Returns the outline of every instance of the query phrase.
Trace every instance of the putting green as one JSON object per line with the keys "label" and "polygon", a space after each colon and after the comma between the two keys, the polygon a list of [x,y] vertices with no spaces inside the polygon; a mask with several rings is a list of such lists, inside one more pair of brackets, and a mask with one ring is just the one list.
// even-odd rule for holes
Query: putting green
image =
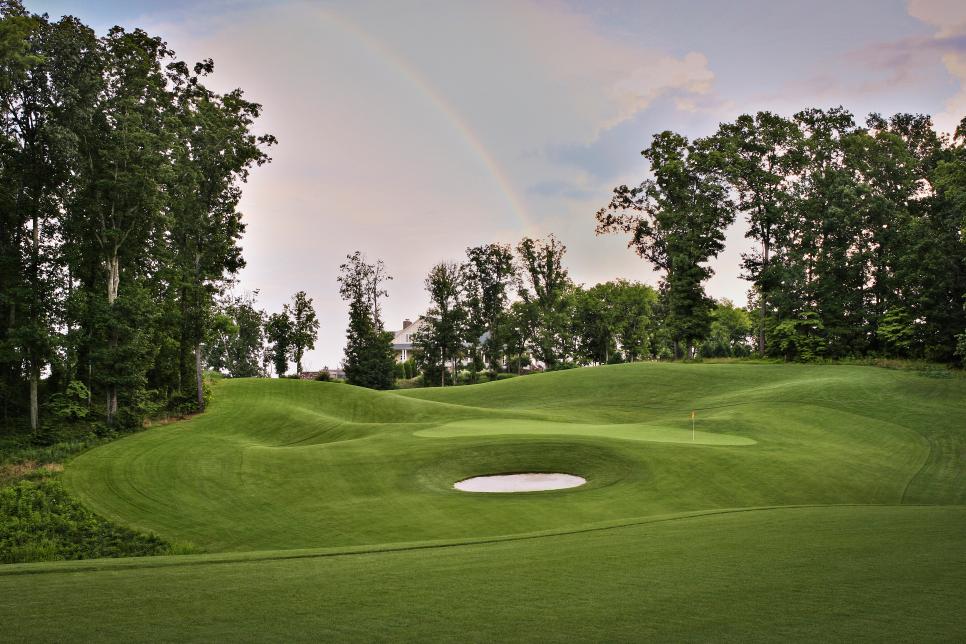
{"label": "putting green", "polygon": [[444,438],[477,436],[522,435],[586,436],[591,437],[665,443],[677,443],[701,445],[754,445],[756,441],[747,437],[701,431],[652,425],[637,423],[609,424],[602,425],[522,420],[483,421],[478,420],[458,421],[432,428],[415,431],[416,436]]}

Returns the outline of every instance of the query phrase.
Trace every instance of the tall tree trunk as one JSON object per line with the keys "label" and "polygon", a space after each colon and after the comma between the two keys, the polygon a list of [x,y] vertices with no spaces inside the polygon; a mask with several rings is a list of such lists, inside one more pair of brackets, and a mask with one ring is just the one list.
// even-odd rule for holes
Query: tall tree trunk
{"label": "tall tree trunk", "polygon": [[[40,237],[39,218],[35,207],[32,222],[33,227],[32,231],[31,270],[31,280],[32,302],[31,321],[36,327],[40,324],[39,271],[39,249]],[[29,351],[30,389],[30,420],[31,430],[36,432],[39,427],[39,409],[38,396],[40,367],[39,363],[40,359],[36,343],[32,343]]]}
{"label": "tall tree trunk", "polygon": [[203,380],[201,346],[204,332],[200,310],[201,310],[201,299],[203,296],[203,288],[201,284],[200,267],[201,255],[197,251],[194,258],[194,266],[195,290],[197,294],[195,301],[196,306],[194,313],[196,317],[195,338],[195,371],[197,391],[198,410],[204,412]]}
{"label": "tall tree trunk", "polygon": [[[765,354],[766,338],[765,331],[766,309],[766,291],[762,283],[759,294],[760,298],[759,323],[760,323],[758,343],[759,353],[762,358]],[[769,266],[769,258],[770,246],[767,233],[763,239],[763,252],[762,273],[765,274]]]}
{"label": "tall tree trunk", "polygon": [[189,337],[189,324],[188,320],[189,314],[189,305],[188,300],[189,294],[187,286],[182,285],[180,289],[180,336],[178,346],[177,390],[180,396],[186,394],[187,383],[185,381],[189,367],[187,353],[191,343]]}
{"label": "tall tree trunk", "polygon": [[30,418],[31,428],[33,431],[37,431],[39,426],[38,405],[38,395],[39,373],[36,367],[32,367],[30,383]]}
{"label": "tall tree trunk", "polygon": [[198,409],[202,412],[205,410],[203,387],[202,358],[202,352],[201,343],[198,342],[195,347],[196,376]]}
{"label": "tall tree trunk", "polygon": [[[108,278],[108,304],[112,310],[118,296],[119,282],[119,259],[116,248],[107,262]],[[113,424],[117,412],[118,404],[117,385],[113,382],[108,385],[106,418],[108,425]],[[116,350],[118,343],[118,335],[116,324],[112,319],[109,337],[109,345],[112,353]]]}

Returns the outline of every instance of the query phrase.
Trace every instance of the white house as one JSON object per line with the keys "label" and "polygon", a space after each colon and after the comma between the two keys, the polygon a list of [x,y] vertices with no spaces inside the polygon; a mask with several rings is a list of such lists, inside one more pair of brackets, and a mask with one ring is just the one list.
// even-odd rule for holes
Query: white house
{"label": "white house", "polygon": [[[419,317],[415,323],[408,319],[404,320],[402,329],[398,331],[394,331],[394,336],[392,342],[392,346],[395,356],[397,362],[404,362],[408,359],[413,357],[413,335],[426,327],[426,321],[423,317]],[[490,333],[488,330],[480,337],[479,342],[480,346],[484,345],[490,338]],[[469,359],[465,357],[462,362],[464,364],[468,363]],[[467,342],[463,345],[469,346]]]}
{"label": "white house", "polygon": [[415,322],[405,318],[402,329],[394,332],[392,346],[397,362],[404,362],[413,356],[413,335],[424,327],[426,323],[422,317]]}

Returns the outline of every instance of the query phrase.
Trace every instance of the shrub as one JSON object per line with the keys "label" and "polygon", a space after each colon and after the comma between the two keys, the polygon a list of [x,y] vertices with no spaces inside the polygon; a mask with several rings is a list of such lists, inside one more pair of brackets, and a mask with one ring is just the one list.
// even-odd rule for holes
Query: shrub
{"label": "shrub", "polygon": [[81,382],[73,379],[68,385],[65,392],[52,395],[47,406],[54,416],[64,421],[73,422],[86,418],[89,412],[88,405],[90,393],[87,387]]}
{"label": "shrub", "polygon": [[140,533],[111,523],[88,511],[71,498],[57,478],[42,477],[37,480],[23,480],[11,486],[0,488],[0,563],[16,563],[110,557],[170,554],[172,550],[170,545],[155,535]]}

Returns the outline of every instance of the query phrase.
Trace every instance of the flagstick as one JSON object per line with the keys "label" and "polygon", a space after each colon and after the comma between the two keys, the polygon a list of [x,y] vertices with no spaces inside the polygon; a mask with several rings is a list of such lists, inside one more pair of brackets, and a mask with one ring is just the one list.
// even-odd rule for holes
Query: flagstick
{"label": "flagstick", "polygon": [[692,443],[695,439],[695,415],[693,410],[691,415],[692,425]]}

